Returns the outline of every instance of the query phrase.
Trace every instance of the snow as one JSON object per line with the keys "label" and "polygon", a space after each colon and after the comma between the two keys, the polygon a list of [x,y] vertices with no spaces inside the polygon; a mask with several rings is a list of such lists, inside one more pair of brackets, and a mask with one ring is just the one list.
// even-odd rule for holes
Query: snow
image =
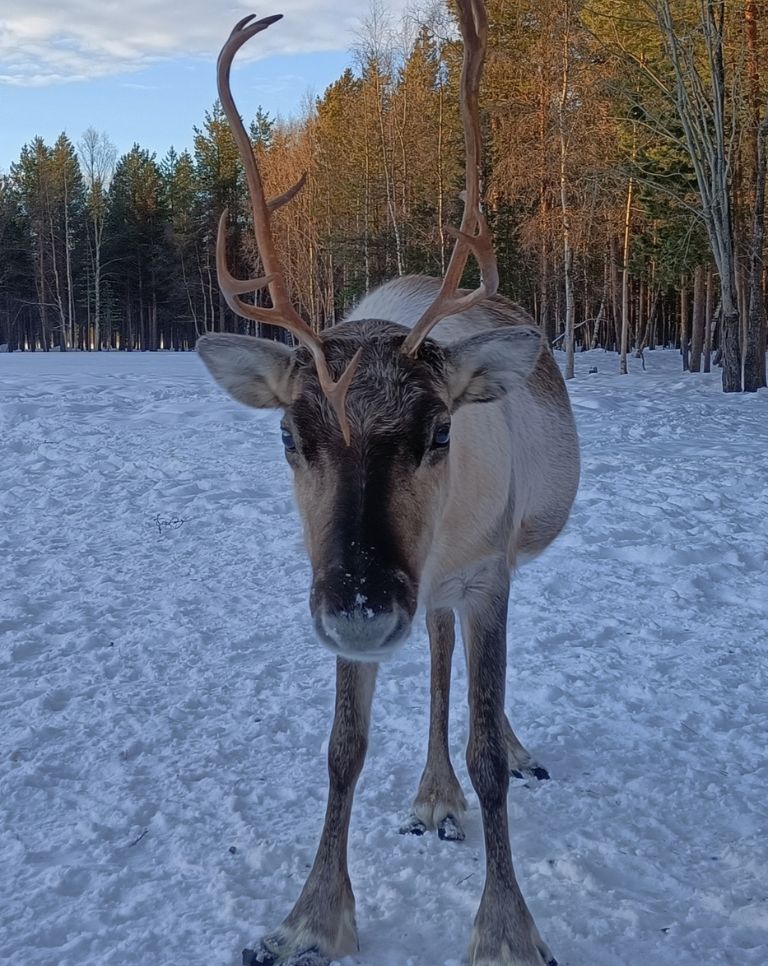
{"label": "snow", "polygon": [[[276,415],[241,409],[216,389],[193,354],[15,354],[0,360],[0,961],[25,966],[44,961],[63,966],[234,966],[243,947],[282,920],[297,896],[314,854],[325,801],[325,752],[331,717],[334,659],[313,639],[306,601],[309,577]],[[615,357],[597,351],[577,357],[578,377],[570,386],[583,444],[583,482],[567,533],[515,579],[509,622],[508,712],[520,737],[553,774],[550,782],[510,784],[509,805],[516,869],[540,930],[562,966],[768,964],[768,428],[768,393],[723,396],[718,375],[682,375],[676,352],[646,352],[648,368],[620,378]],[[397,834],[417,786],[426,748],[429,659],[421,629],[380,674],[369,753],[352,819],[350,860],[362,949],[343,966],[457,966],[463,964],[484,875],[480,814],[462,761],[467,719],[463,659],[454,668],[451,747],[469,805],[464,844]]]}

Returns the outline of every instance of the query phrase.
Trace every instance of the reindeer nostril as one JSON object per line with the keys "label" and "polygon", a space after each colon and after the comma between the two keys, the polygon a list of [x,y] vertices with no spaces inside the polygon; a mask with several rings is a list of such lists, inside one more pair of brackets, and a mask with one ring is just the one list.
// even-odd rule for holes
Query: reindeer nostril
{"label": "reindeer nostril", "polygon": [[370,605],[368,597],[364,594],[358,592],[355,596],[354,601],[354,607],[352,611],[345,612],[348,617],[352,619],[356,616],[364,621],[374,619],[377,615],[373,607]]}
{"label": "reindeer nostril", "polygon": [[404,609],[396,605],[384,610],[363,605],[347,609],[333,610],[325,606],[320,606],[315,614],[315,626],[320,640],[333,651],[350,660],[380,660],[390,655],[405,638],[410,628],[411,619]]}

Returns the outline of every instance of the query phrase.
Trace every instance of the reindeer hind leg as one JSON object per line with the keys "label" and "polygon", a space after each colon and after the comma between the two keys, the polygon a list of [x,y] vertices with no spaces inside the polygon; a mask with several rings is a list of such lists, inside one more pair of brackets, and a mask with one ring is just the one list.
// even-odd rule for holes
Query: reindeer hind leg
{"label": "reindeer hind leg", "polygon": [[503,727],[510,775],[519,779],[534,778],[538,781],[550,779],[550,775],[547,769],[536,760],[520,742],[512,728],[507,716],[505,714]]}
{"label": "reindeer hind leg", "polygon": [[465,838],[462,823],[466,802],[451,762],[448,743],[449,695],[452,656],[455,644],[455,620],[452,610],[428,611],[427,620],[431,659],[430,723],[427,760],[409,818],[400,828],[401,833],[422,834],[428,830],[436,829],[441,840],[461,841]]}

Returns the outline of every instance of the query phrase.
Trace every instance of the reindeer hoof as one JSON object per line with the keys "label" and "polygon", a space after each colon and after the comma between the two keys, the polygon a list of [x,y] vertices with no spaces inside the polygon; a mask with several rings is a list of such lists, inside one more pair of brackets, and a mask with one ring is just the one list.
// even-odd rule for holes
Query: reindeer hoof
{"label": "reindeer hoof", "polygon": [[439,839],[446,841],[464,841],[465,835],[463,828],[456,818],[451,815],[447,815],[439,824],[437,829]]}
{"label": "reindeer hoof", "polygon": [[538,781],[550,780],[550,775],[547,769],[533,762],[530,766],[520,769],[513,768],[510,772],[511,777],[522,779],[533,777]]}
{"label": "reindeer hoof", "polygon": [[427,825],[414,815],[410,815],[408,819],[399,827],[399,833],[403,835],[412,834],[410,835],[423,836],[427,831]]}
{"label": "reindeer hoof", "polygon": [[270,951],[265,945],[261,944],[258,950],[244,949],[242,953],[242,966],[330,966],[330,960],[321,954],[317,948],[308,949],[299,953],[290,953],[284,958],[280,952]]}

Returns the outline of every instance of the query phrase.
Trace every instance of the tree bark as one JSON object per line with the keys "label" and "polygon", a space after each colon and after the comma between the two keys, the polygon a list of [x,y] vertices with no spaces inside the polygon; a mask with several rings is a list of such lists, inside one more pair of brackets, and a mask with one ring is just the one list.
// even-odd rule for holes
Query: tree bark
{"label": "tree bark", "polygon": [[69,189],[65,168],[63,172],[63,191],[64,237],[65,266],[67,285],[67,322],[70,335],[69,336],[70,346],[75,349],[79,347],[76,328],[74,302],[74,290],[72,274],[72,268],[69,208]]}
{"label": "tree bark", "polygon": [[705,318],[705,273],[703,265],[698,265],[695,270],[694,279],[693,309],[690,366],[690,372],[701,372],[701,363],[704,338]]}
{"label": "tree bark", "polygon": [[766,141],[768,137],[768,105],[766,105],[765,115],[759,127],[756,148],[756,170],[755,201],[750,249],[750,278],[749,303],[744,365],[744,391],[753,391],[766,386],[766,314],[763,287],[765,232]]}
{"label": "tree bark", "polygon": [[[617,240],[615,235],[611,234],[609,249],[610,267],[611,299],[612,319],[614,332],[613,347],[614,351],[620,351],[621,339],[620,319],[621,313],[621,303],[620,288],[617,254]],[[606,337],[606,346],[609,341]]]}
{"label": "tree bark", "polygon": [[703,371],[708,374],[711,370],[711,362],[713,331],[714,303],[714,281],[712,268],[710,264],[707,269],[706,276],[705,321],[704,346],[704,364]]}
{"label": "tree bark", "polygon": [[630,177],[628,185],[624,224],[623,258],[622,273],[622,315],[620,361],[620,374],[628,374],[627,357],[629,334],[629,257],[630,243],[631,211],[633,192],[633,179]]}
{"label": "tree bark", "polygon": [[687,283],[685,277],[681,278],[680,299],[680,340],[682,359],[682,365],[683,371],[689,371],[689,343],[688,320],[689,304]]}
{"label": "tree bark", "polygon": [[562,230],[564,261],[565,300],[566,304],[565,323],[565,350],[566,354],[565,379],[574,378],[574,350],[575,304],[573,285],[573,253],[572,249],[567,174],[568,141],[565,118],[570,82],[570,29],[571,7],[570,0],[566,0],[566,22],[563,45],[562,87],[558,113],[560,144],[560,189],[562,213]]}
{"label": "tree bark", "polygon": [[72,347],[69,338],[69,332],[61,287],[61,283],[56,252],[56,239],[52,212],[49,208],[49,231],[51,247],[51,253],[54,284],[54,295],[59,314],[60,346],[61,351],[65,351]]}
{"label": "tree bark", "polygon": [[[608,298],[609,266],[608,254],[604,252],[603,267],[603,284],[601,301],[597,316],[595,320],[590,348],[595,349],[599,345],[600,331],[602,322],[606,317],[606,309]],[[606,326],[606,343],[608,339],[607,326]]]}

